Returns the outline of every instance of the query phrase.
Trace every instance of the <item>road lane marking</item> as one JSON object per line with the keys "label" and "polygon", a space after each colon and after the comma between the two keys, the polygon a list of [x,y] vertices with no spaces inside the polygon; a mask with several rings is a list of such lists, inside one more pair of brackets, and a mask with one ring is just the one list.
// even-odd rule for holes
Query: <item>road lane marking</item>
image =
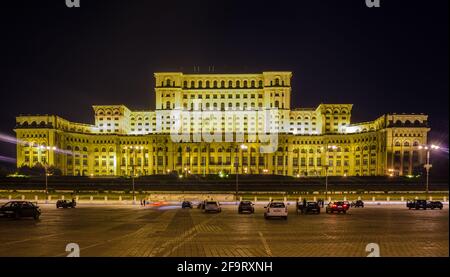
{"label": "road lane marking", "polygon": [[[166,257],[172,253],[187,242],[193,239],[198,233],[198,228],[204,226],[217,217],[220,214],[217,214],[195,225],[187,231],[182,234],[171,239],[162,244],[161,246],[151,251],[150,256],[156,256],[157,254],[161,254],[158,256],[162,256]],[[167,247],[172,244],[176,245],[171,249],[166,250]],[[165,253],[163,252],[168,251]]]}
{"label": "road lane marking", "polygon": [[40,240],[48,238],[57,236],[64,235],[64,233],[60,233],[58,234],[54,234],[42,236],[34,238],[30,238],[22,240],[16,241],[14,241],[2,243],[2,246],[10,245],[18,243],[22,243],[31,241],[36,240]]}
{"label": "road lane marking", "polygon": [[265,238],[262,233],[262,232],[259,231],[258,233],[259,235],[265,250],[267,255],[270,257],[274,256],[273,255],[271,250]]}

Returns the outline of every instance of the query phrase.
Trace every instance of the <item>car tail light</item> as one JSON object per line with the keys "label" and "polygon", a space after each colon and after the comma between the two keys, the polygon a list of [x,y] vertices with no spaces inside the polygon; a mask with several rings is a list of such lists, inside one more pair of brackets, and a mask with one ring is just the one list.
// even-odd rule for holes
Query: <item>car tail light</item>
{"label": "car tail light", "polygon": [[336,206],[336,204],[333,204],[332,207],[335,208]]}
{"label": "car tail light", "polygon": [[343,207],[347,207],[347,204],[344,204]]}

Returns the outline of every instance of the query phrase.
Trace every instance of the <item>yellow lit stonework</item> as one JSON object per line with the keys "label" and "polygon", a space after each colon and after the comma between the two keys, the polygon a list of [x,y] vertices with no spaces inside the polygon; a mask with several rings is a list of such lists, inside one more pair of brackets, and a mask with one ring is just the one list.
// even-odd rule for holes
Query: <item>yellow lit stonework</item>
{"label": "yellow lit stonework", "polygon": [[[180,72],[155,73],[156,110],[152,111],[133,111],[122,105],[107,105],[93,106],[95,117],[95,125],[75,123],[53,115],[21,115],[16,118],[17,154],[17,166],[32,166],[38,163],[55,166],[61,169],[64,175],[112,176],[148,175],[173,173],[184,174],[205,174],[234,173],[238,170],[240,174],[273,174],[295,176],[324,176],[327,163],[329,176],[407,175],[423,164],[424,156],[419,146],[427,143],[428,123],[426,114],[385,114],[371,122],[351,123],[352,104],[321,104],[316,108],[291,108],[291,72],[264,72],[260,74],[184,74]],[[274,153],[260,153],[262,142],[251,135],[268,123],[259,115],[268,110],[275,111],[268,130],[277,134],[277,145]],[[227,133],[234,139],[241,133],[244,140],[199,141],[193,140],[174,142],[171,130],[178,124],[180,131],[192,138],[197,134],[220,133],[223,139]],[[197,113],[212,115],[208,120],[193,115]],[[174,112],[185,112],[183,116],[174,119]],[[235,161],[240,161],[237,168]]]}

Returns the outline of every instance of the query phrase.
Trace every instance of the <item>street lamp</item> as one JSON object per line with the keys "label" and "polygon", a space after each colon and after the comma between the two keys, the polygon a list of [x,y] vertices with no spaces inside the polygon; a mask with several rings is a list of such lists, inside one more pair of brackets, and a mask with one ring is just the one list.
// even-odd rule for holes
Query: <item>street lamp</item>
{"label": "street lamp", "polygon": [[[133,157],[133,163],[131,163],[132,169],[131,178],[132,176],[132,199],[133,205],[136,203],[135,198],[135,172],[136,156],[137,150],[142,150],[143,148],[143,146],[134,146],[136,147],[130,146],[131,151],[132,149]],[[136,150],[133,150],[134,149]]]}
{"label": "street lamp", "polygon": [[43,163],[45,174],[45,192],[46,198],[45,203],[47,203],[48,199],[48,179],[49,173],[48,173],[50,153],[48,152],[51,150],[55,151],[57,149],[54,145],[53,147],[41,145],[41,146],[37,147],[41,150],[47,150],[46,153],[46,158],[44,163]]}
{"label": "street lamp", "polygon": [[[238,184],[239,166],[239,159],[237,159],[236,163],[235,161],[236,173],[236,194],[235,199],[236,197],[236,204],[238,200],[239,185]],[[243,151],[248,149],[248,148],[245,144],[241,144],[243,145],[240,145],[240,149],[243,150]],[[237,154],[239,153],[239,149],[237,146],[236,149]]]}
{"label": "street lamp", "polygon": [[432,144],[433,145],[422,145],[417,148],[420,150],[425,150],[426,152],[426,163],[424,166],[424,167],[426,170],[426,193],[428,196],[429,188],[429,172],[432,167],[432,164],[430,164],[430,154],[431,150],[436,150],[440,149],[440,147],[436,145]]}
{"label": "street lamp", "polygon": [[333,150],[333,151],[337,149],[338,147],[335,145],[328,145],[325,152],[326,154],[326,163],[324,167],[326,172],[325,173],[325,196],[327,201],[328,195],[328,168],[330,167],[329,165],[328,156],[328,152],[329,150]]}

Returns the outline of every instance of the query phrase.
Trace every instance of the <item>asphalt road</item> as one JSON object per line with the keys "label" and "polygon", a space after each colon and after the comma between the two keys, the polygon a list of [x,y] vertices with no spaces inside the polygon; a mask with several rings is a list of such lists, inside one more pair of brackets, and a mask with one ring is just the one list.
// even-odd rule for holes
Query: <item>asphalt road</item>
{"label": "asphalt road", "polygon": [[381,256],[449,256],[449,211],[446,205],[443,210],[408,210],[402,205],[368,206],[364,208],[353,208],[346,214],[297,215],[291,205],[288,220],[264,220],[263,215],[263,206],[256,206],[256,214],[238,214],[235,206],[224,206],[221,214],[204,214],[197,208],[184,210],[174,206],[157,207],[123,206],[80,206],[75,209],[57,209],[52,206],[42,205],[42,217],[37,221],[30,219],[0,219],[0,256],[67,256],[66,247],[67,243],[78,243],[81,256],[112,256],[121,257],[136,256],[145,257],[158,256],[197,257],[212,256],[217,257],[280,256],[284,257],[311,256],[341,256],[362,257],[367,256],[366,245],[370,243],[378,243]]}

